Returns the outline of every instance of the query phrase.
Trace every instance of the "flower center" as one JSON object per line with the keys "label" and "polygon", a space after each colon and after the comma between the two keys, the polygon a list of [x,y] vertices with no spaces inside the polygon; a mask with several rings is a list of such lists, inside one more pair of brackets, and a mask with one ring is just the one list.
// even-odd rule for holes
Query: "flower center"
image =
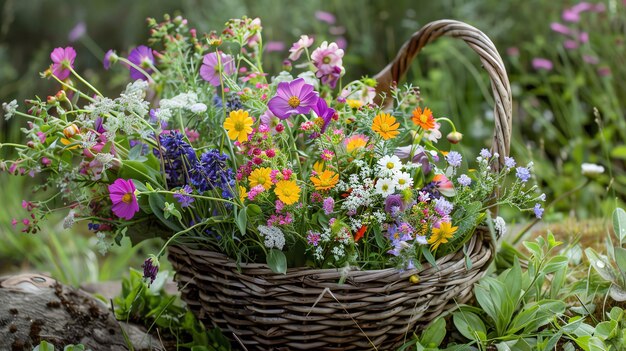
{"label": "flower center", "polygon": [[291,96],[288,101],[289,106],[293,108],[295,108],[299,106],[301,101],[300,101],[299,97],[295,96]]}
{"label": "flower center", "polygon": [[325,56],[322,61],[324,64],[328,64],[332,61],[331,60],[330,56]]}
{"label": "flower center", "polygon": [[383,184],[382,186],[382,190],[385,191],[386,191],[390,188],[389,187],[387,184]]}
{"label": "flower center", "polygon": [[265,184],[266,180],[266,178],[262,176],[260,176],[259,178],[258,176],[257,182],[260,184]]}
{"label": "flower center", "polygon": [[132,194],[130,193],[125,193],[122,198],[122,202],[129,204],[132,202]]}
{"label": "flower center", "polygon": [[380,130],[383,132],[388,132],[390,129],[389,124],[385,123],[381,123],[380,126]]}
{"label": "flower center", "polygon": [[420,121],[424,123],[428,121],[428,119],[429,119],[427,115],[423,114],[421,114],[420,117]]}
{"label": "flower center", "polygon": [[404,179],[399,179],[398,182],[400,185],[404,185],[406,182],[406,180]]}
{"label": "flower center", "polygon": [[243,131],[245,126],[244,127],[244,123],[241,121],[236,121],[234,125],[234,129],[237,131]]}
{"label": "flower center", "polygon": [[390,162],[389,161],[386,165],[387,168],[389,169],[393,169],[394,167],[394,163]]}

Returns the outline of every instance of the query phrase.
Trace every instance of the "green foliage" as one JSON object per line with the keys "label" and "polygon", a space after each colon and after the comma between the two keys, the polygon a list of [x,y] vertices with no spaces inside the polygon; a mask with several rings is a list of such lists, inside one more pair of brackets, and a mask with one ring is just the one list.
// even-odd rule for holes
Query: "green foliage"
{"label": "green foliage", "polygon": [[168,273],[164,271],[160,272],[155,280],[149,287],[145,285],[141,271],[131,270],[129,278],[122,280],[122,292],[114,300],[116,318],[121,321],[132,322],[146,326],[149,332],[157,328],[165,331],[165,336],[170,336],[177,347],[194,351],[231,351],[230,343],[221,333],[218,329],[208,331],[181,302],[176,295],[169,295],[163,289]]}
{"label": "green foliage", "polygon": [[[33,351],[55,351],[55,347],[51,344],[45,341],[42,341],[41,343],[34,348],[33,347]],[[80,344],[76,345],[70,344],[71,345],[66,345],[63,349],[63,351],[90,351],[90,349],[85,349],[84,345]]]}

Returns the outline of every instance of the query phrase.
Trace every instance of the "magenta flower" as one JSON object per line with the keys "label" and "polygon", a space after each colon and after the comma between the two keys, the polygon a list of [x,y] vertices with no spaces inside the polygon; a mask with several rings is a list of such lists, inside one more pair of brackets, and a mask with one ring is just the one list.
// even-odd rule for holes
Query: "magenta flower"
{"label": "magenta flower", "polygon": [[342,67],[342,58],[344,54],[344,51],[338,47],[336,43],[327,44],[329,42],[324,41],[319,48],[312,52],[311,58],[317,70],[323,75],[330,74],[334,72],[335,67]]}
{"label": "magenta flower", "polygon": [[336,111],[328,106],[326,102],[323,98],[319,98],[314,106],[312,106],[312,109],[318,117],[322,119],[324,123],[322,124],[320,132],[323,134],[326,130],[331,120],[336,113]]}
{"label": "magenta flower", "polygon": [[53,63],[52,68],[52,74],[59,79],[63,80],[69,77],[70,73],[69,67],[73,68],[73,66],[76,56],[76,52],[73,47],[69,47],[63,48],[59,47],[54,49],[50,55],[50,57]]}
{"label": "magenta flower", "polygon": [[306,35],[302,35],[298,41],[292,45],[292,46],[289,50],[290,54],[289,55],[289,59],[293,61],[294,61],[298,60],[304,50],[312,45],[314,41],[314,38],[310,38]]}
{"label": "magenta flower", "polygon": [[564,21],[571,22],[579,22],[580,20],[580,13],[571,9],[567,9],[562,12],[562,18]]}
{"label": "magenta flower", "polygon": [[219,63],[218,58],[216,53],[210,53],[204,56],[202,65],[200,69],[200,75],[204,80],[209,82],[213,86],[220,86],[220,72],[228,75],[232,74],[235,70],[235,65],[234,60],[231,55],[224,54],[220,52]]}
{"label": "magenta flower", "polygon": [[86,33],[86,26],[85,22],[81,21],[75,25],[75,27],[69,32],[68,37],[69,42],[74,42],[78,40],[83,37]]}
{"label": "magenta flower", "polygon": [[265,51],[268,52],[277,52],[284,51],[285,47],[285,43],[281,41],[270,41],[265,44]]}
{"label": "magenta flower", "polygon": [[574,50],[578,48],[579,46],[578,42],[577,42],[574,40],[565,40],[563,44],[566,49],[569,50]]}
{"label": "magenta flower", "polygon": [[108,186],[111,201],[113,202],[112,210],[115,215],[121,218],[128,220],[132,219],[135,213],[139,211],[139,206],[135,194],[136,188],[131,180],[120,179],[116,179],[114,183]]}
{"label": "magenta flower", "polygon": [[313,106],[317,104],[319,98],[312,85],[305,83],[304,78],[299,78],[290,82],[279,82],[276,94],[268,103],[268,107],[273,114],[280,119],[286,119],[295,114],[305,114],[309,113]]}
{"label": "magenta flower", "polygon": [[[151,49],[147,46],[141,45],[131,51],[129,55],[128,60],[134,64],[142,68],[147,74],[153,73],[153,70],[149,67],[154,64],[154,57]],[[135,68],[131,66],[129,67],[130,71],[130,75],[131,79],[135,80],[140,79],[145,80],[149,79],[144,74]]]}
{"label": "magenta flower", "polygon": [[534,69],[539,70],[544,70],[548,71],[552,70],[553,66],[552,62],[550,60],[543,58],[534,58],[532,61],[532,65]]}
{"label": "magenta flower", "polygon": [[570,28],[563,24],[558,22],[552,22],[550,26],[552,30],[552,31],[565,35],[569,35],[571,32]]}
{"label": "magenta flower", "polygon": [[106,70],[110,69],[111,65],[112,64],[116,62],[118,57],[114,50],[110,49],[105,53],[103,61],[103,65],[105,69]]}
{"label": "magenta flower", "polygon": [[322,22],[325,22],[329,24],[334,24],[336,20],[335,16],[331,13],[324,11],[316,11],[315,14],[316,19]]}

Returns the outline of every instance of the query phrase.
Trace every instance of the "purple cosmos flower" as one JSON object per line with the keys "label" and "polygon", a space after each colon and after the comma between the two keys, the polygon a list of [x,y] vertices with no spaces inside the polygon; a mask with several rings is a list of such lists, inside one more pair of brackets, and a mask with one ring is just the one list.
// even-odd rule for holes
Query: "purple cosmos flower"
{"label": "purple cosmos flower", "polygon": [[85,35],[86,31],[86,26],[85,22],[81,21],[81,22],[77,23],[74,28],[70,31],[68,35],[68,39],[70,42],[74,42],[78,40]]}
{"label": "purple cosmos flower", "polygon": [[332,197],[328,197],[323,200],[323,209],[325,214],[327,215],[331,214],[334,210],[335,201],[334,200]]}
{"label": "purple cosmos flower", "polygon": [[73,66],[76,56],[76,52],[73,47],[69,47],[63,48],[59,47],[54,49],[50,55],[50,57],[53,63],[52,68],[52,72],[54,76],[61,80],[68,78],[70,74],[70,70],[69,67],[73,68]]}
{"label": "purple cosmos flower", "polygon": [[543,58],[534,58],[532,61],[532,65],[534,69],[539,70],[544,70],[548,71],[552,70],[553,66],[552,62],[550,60]]}
{"label": "purple cosmos flower", "polygon": [[156,278],[159,268],[159,264],[158,260],[155,256],[151,256],[146,259],[142,265],[143,270],[144,270],[143,274],[143,278],[146,280],[150,280],[149,284],[148,285],[152,284]]}
{"label": "purple cosmos flower", "polygon": [[457,179],[458,183],[463,186],[468,186],[470,185],[472,181],[470,177],[469,177],[465,174],[461,174]]}
{"label": "purple cosmos flower", "polygon": [[305,49],[310,47],[313,44],[314,40],[313,38],[310,38],[306,35],[302,35],[298,41],[292,45],[292,46],[289,50],[290,54],[289,55],[289,59],[293,61],[294,61],[298,60],[302,53]]}
{"label": "purple cosmos flower", "polygon": [[523,167],[520,167],[516,168],[516,175],[519,180],[523,182],[527,182],[530,178],[530,172],[528,168]]}
{"label": "purple cosmos flower", "polygon": [[390,214],[390,215],[395,217],[399,212],[404,210],[404,203],[403,203],[401,195],[397,194],[388,195],[385,201],[385,211]]}
{"label": "purple cosmos flower", "polygon": [[330,108],[326,102],[324,98],[319,98],[316,104],[312,106],[312,109],[318,117],[322,119],[324,123],[322,124],[320,132],[323,134],[326,130],[331,120],[336,112],[334,109]]}
{"label": "purple cosmos flower", "polygon": [[209,83],[214,86],[220,86],[220,72],[226,75],[232,74],[236,69],[233,57],[229,55],[220,52],[219,63],[217,54],[213,52],[208,54],[204,56],[202,65],[200,69],[200,75],[203,79]]}
{"label": "purple cosmos flower", "polygon": [[191,196],[188,195],[193,192],[193,189],[188,185],[184,185],[181,189],[176,192],[173,196],[179,203],[183,209],[184,208],[188,207],[196,200]]}
{"label": "purple cosmos flower", "polygon": [[545,210],[542,207],[539,203],[536,203],[533,209],[534,213],[536,217],[536,218],[541,219]]}
{"label": "purple cosmos flower", "polygon": [[110,49],[105,53],[103,61],[103,65],[105,69],[106,70],[110,69],[111,65],[117,61],[117,55],[114,50]]}
{"label": "purple cosmos flower", "polygon": [[305,114],[309,113],[312,107],[317,104],[318,96],[312,85],[305,83],[304,78],[299,78],[290,82],[279,82],[276,94],[268,103],[268,107],[274,115],[281,119],[286,119],[295,114]]}
{"label": "purple cosmos flower", "polygon": [[[335,67],[342,68],[342,58],[344,54],[344,51],[338,47],[336,43],[327,44],[329,43],[325,41],[311,54],[311,59],[318,72],[322,75],[326,75],[331,74],[335,71]],[[316,71],[316,75],[318,74]]]}
{"label": "purple cosmos flower", "polygon": [[451,151],[446,155],[446,159],[449,165],[453,167],[458,167],[460,166],[462,161],[462,157],[460,153],[455,151]]}
{"label": "purple cosmos flower", "polygon": [[491,158],[492,154],[491,153],[488,149],[484,148],[480,151],[479,155],[484,159],[488,159]]}
{"label": "purple cosmos flower", "polygon": [[136,189],[132,181],[123,179],[116,179],[114,183],[108,186],[109,193],[110,198],[113,204],[112,209],[113,213],[117,216],[124,219],[129,220],[134,217],[135,213],[139,211],[139,207],[135,193]]}
{"label": "purple cosmos flower", "polygon": [[[128,56],[128,60],[137,66],[141,67],[145,72],[149,74],[153,73],[153,70],[149,67],[154,64],[154,57],[151,49],[147,46],[141,45],[132,50]],[[135,80],[140,79],[145,80],[149,79],[144,74],[135,68],[131,66],[129,67],[130,71],[130,75],[131,79]]]}
{"label": "purple cosmos flower", "polygon": [[335,88],[337,83],[342,75],[343,71],[341,66],[334,66],[330,72],[326,74],[323,73],[323,71],[319,70],[316,73],[316,77],[320,79],[322,84],[326,85],[333,89]]}
{"label": "purple cosmos flower", "polygon": [[510,157],[506,156],[508,157],[505,157],[505,163],[504,161],[505,166],[507,169],[511,169],[511,168],[515,167],[516,163],[517,162],[513,159],[515,158]]}

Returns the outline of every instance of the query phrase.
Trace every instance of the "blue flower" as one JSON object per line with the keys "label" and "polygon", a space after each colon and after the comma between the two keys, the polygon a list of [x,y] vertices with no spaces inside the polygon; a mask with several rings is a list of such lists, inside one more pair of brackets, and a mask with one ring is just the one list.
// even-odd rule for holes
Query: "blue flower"
{"label": "blue flower", "polygon": [[458,183],[463,186],[468,186],[470,185],[472,181],[470,177],[469,177],[465,174],[461,174],[457,179]]}
{"label": "blue flower", "polygon": [[491,158],[492,154],[491,153],[488,149],[484,148],[480,151],[480,155],[483,159],[487,159]]}
{"label": "blue flower", "polygon": [[461,164],[462,160],[462,156],[459,152],[453,151],[451,151],[447,154],[446,159],[449,165],[453,167],[459,167]]}
{"label": "blue flower", "polygon": [[161,145],[161,150],[154,149],[155,155],[162,160],[164,166],[164,170],[167,176],[167,183],[169,187],[177,187],[188,183],[189,175],[189,170],[193,168],[198,161],[194,149],[188,143],[183,140],[183,135],[177,131],[173,131],[167,134],[163,133],[159,135],[159,141]]}
{"label": "blue flower", "polygon": [[542,207],[539,203],[536,203],[533,209],[534,213],[536,217],[536,218],[541,219],[545,210]]}
{"label": "blue flower", "polygon": [[516,161],[511,157],[505,157],[505,161],[504,163],[506,168],[509,169],[510,169],[516,166]]}
{"label": "blue flower", "polygon": [[184,185],[182,188],[175,192],[173,196],[179,203],[180,204],[182,208],[188,207],[196,200],[191,196],[188,195],[193,192],[193,189],[188,185]]}
{"label": "blue flower", "polygon": [[523,167],[520,167],[516,168],[516,175],[519,180],[525,183],[526,182],[530,179],[530,172],[528,168]]}
{"label": "blue flower", "polygon": [[218,150],[212,149],[201,155],[200,159],[193,168],[190,173],[191,183],[200,192],[204,192],[209,190],[220,189],[224,198],[232,198],[232,190],[235,185],[235,179],[233,171],[227,164],[228,156],[219,152]]}

